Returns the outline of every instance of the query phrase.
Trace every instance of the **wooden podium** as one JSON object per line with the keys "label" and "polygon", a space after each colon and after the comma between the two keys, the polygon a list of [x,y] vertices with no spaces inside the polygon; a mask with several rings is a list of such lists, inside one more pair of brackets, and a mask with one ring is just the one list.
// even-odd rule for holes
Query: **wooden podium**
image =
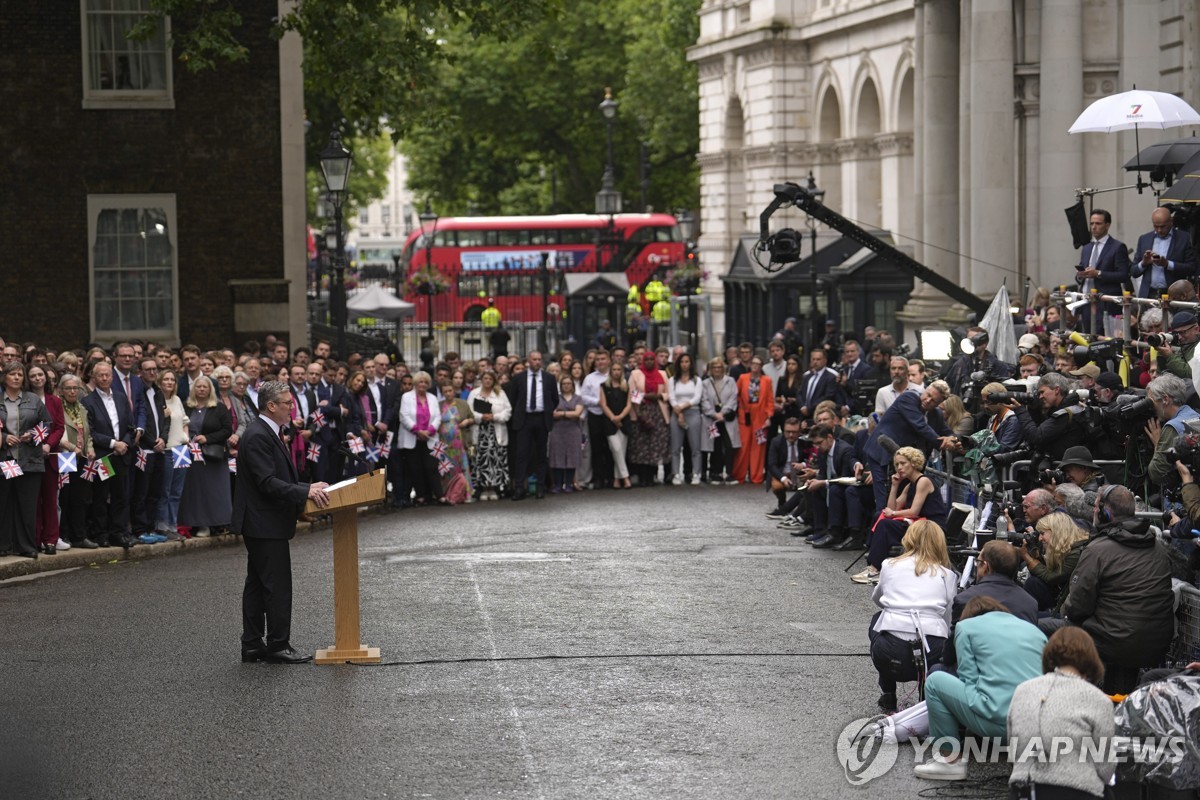
{"label": "wooden podium", "polygon": [[333,647],[317,650],[313,660],[315,664],[363,663],[381,663],[381,649],[363,646],[360,637],[360,609],[357,516],[357,507],[383,501],[386,494],[386,481],[384,470],[375,470],[329,492],[330,505],[322,509],[309,499],[304,512],[309,515],[332,513],[333,523],[335,642]]}

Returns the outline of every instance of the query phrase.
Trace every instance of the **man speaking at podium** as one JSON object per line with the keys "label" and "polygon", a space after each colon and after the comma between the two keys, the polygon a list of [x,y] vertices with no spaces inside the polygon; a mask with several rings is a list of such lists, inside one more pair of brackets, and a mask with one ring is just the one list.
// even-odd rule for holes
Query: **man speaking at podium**
{"label": "man speaking at podium", "polygon": [[287,383],[269,380],[259,388],[259,417],[248,426],[238,446],[236,486],[231,529],[241,534],[248,554],[247,574],[243,596],[243,629],[241,648],[243,662],[263,661],[290,664],[309,662],[312,656],[303,656],[290,646],[292,587],[289,541],[294,535],[298,518],[310,498],[322,509],[329,503],[326,483],[300,483],[289,450],[280,435],[281,427],[291,418],[291,397]]}

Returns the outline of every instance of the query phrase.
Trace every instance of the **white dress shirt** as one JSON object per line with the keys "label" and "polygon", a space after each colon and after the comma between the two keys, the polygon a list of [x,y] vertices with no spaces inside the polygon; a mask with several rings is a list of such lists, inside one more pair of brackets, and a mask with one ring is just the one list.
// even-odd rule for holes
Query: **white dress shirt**
{"label": "white dress shirt", "polygon": [[594,371],[583,380],[580,390],[580,396],[589,414],[602,415],[603,411],[600,405],[600,398],[603,384],[608,377],[607,373]]}
{"label": "white dress shirt", "polygon": [[527,386],[528,390],[527,405],[527,409],[536,413],[543,411],[542,385],[543,375],[542,370],[534,371],[530,370]]}
{"label": "white dress shirt", "polygon": [[94,391],[100,396],[105,408],[111,422],[114,439],[119,439],[121,434],[119,426],[119,413],[116,405],[114,393],[110,389],[107,393],[98,388]]}

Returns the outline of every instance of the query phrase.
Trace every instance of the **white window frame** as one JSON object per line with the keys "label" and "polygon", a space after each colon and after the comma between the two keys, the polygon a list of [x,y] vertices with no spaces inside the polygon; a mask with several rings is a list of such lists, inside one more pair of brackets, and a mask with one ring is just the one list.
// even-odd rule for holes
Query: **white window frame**
{"label": "white window frame", "polygon": [[[171,345],[178,345],[180,338],[179,252],[180,248],[176,209],[176,194],[97,194],[87,196],[88,230],[87,250],[89,282],[88,303],[91,340],[105,342],[131,338],[140,338]],[[96,313],[97,279],[95,260],[95,247],[98,230],[98,217],[102,210],[161,208],[166,213],[168,234],[171,240],[173,261],[171,266],[172,324],[171,328],[132,330],[98,330]]]}
{"label": "white window frame", "polygon": [[82,108],[87,109],[175,109],[173,90],[173,54],[170,42],[170,18],[164,18],[162,35],[165,46],[163,67],[165,88],[160,90],[105,90],[93,89],[91,85],[91,56],[89,38],[88,0],[80,0],[81,26],[82,84]]}

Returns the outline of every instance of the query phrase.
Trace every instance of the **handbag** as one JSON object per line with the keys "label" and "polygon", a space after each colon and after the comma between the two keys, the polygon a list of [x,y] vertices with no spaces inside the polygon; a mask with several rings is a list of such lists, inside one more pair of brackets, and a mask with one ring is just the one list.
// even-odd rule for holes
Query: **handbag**
{"label": "handbag", "polygon": [[226,448],[225,444],[206,443],[201,446],[201,451],[205,459],[220,460],[226,457]]}

